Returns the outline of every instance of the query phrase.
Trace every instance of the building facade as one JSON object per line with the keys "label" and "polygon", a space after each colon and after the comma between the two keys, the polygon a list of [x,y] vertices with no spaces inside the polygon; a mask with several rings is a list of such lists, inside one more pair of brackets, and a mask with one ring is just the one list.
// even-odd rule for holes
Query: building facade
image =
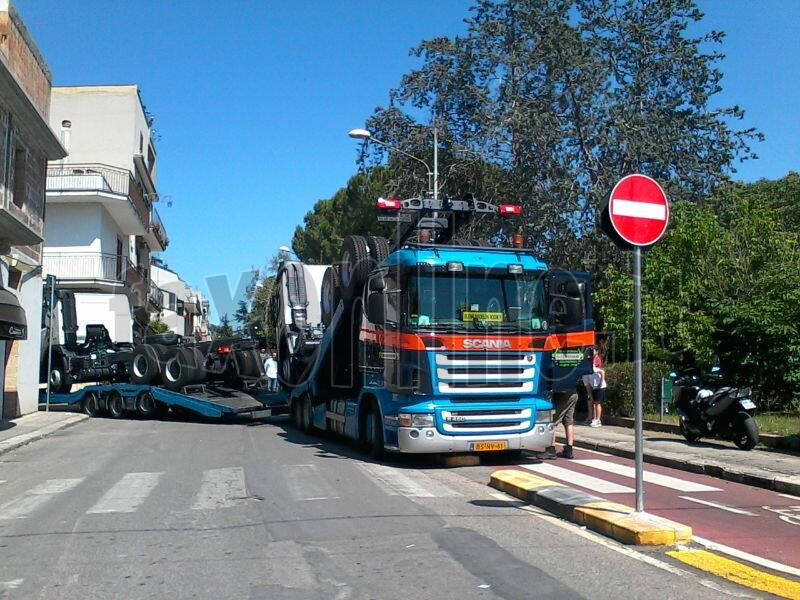
{"label": "building facade", "polygon": [[209,303],[198,290],[192,288],[173,271],[164,266],[153,264],[151,270],[153,279],[162,291],[163,297],[163,306],[159,318],[174,332],[183,336],[193,336],[199,340],[208,339],[209,311]]}
{"label": "building facade", "polygon": [[48,160],[60,160],[67,154],[49,125],[51,74],[42,56],[15,9],[9,0],[0,0],[0,356],[4,363],[0,369],[1,417],[12,418],[38,409],[39,368],[42,349],[40,322],[42,299],[42,243],[44,235],[46,173]]}
{"label": "building facade", "polygon": [[136,342],[144,335],[151,317],[162,309],[162,294],[152,277],[150,266],[152,253],[165,250],[168,244],[166,230],[155,206],[159,198],[156,186],[157,155],[151,133],[152,119],[145,110],[137,85],[54,87],[51,93],[50,124],[69,154],[67,159],[50,163],[47,170],[47,221],[45,227],[44,272],[57,278],[57,287],[75,291],[79,342],[83,340],[86,324],[104,324],[115,342]]}

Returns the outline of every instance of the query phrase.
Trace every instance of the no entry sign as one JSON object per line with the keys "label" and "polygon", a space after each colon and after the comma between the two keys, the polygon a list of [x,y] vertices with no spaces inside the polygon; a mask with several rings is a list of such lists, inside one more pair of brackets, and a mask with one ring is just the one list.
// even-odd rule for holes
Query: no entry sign
{"label": "no entry sign", "polygon": [[625,177],[618,182],[612,191],[607,208],[607,217],[614,230],[625,243],[635,246],[650,246],[660,239],[666,230],[669,217],[669,206],[665,192],[657,182],[651,178],[640,174],[633,174]]}

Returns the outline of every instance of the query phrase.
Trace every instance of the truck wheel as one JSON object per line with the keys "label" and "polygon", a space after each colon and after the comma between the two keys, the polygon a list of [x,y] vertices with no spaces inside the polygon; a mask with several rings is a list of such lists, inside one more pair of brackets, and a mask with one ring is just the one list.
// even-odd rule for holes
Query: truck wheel
{"label": "truck wheel", "polygon": [[116,391],[110,391],[106,399],[106,403],[108,412],[111,417],[117,419],[121,418],[124,414],[124,400],[121,394]]}
{"label": "truck wheel", "polygon": [[310,397],[307,394],[303,396],[299,407],[301,420],[301,430],[306,433],[310,433],[314,430],[313,417],[313,408]]}
{"label": "truck wheel", "polygon": [[296,429],[302,431],[301,401],[302,400],[292,400],[290,410],[291,414],[292,422]]}
{"label": "truck wheel", "polygon": [[73,383],[73,379],[71,375],[66,369],[66,359],[59,357],[57,364],[54,356],[49,378],[52,393],[63,394],[69,394]]}
{"label": "truck wheel", "polygon": [[370,255],[370,259],[373,261],[373,265],[376,266],[384,261],[389,256],[389,243],[385,238],[376,236],[369,236],[367,239],[367,243]]}
{"label": "truck wheel", "polygon": [[377,459],[382,458],[385,454],[382,422],[379,408],[375,402],[371,402],[368,413],[364,416],[364,432],[362,438],[365,449],[369,451],[372,456]]}
{"label": "truck wheel", "polygon": [[152,383],[157,383],[161,375],[161,366],[159,353],[154,345],[146,344],[139,344],[134,350],[128,366],[128,370],[131,383],[138,385],[149,385]]}
{"label": "truck wheel", "polygon": [[240,350],[235,352],[234,355],[238,368],[239,374],[242,376],[253,377],[259,377],[263,374],[261,364],[259,358],[254,349],[249,349],[247,350]]}
{"label": "truck wheel", "polygon": [[371,268],[367,240],[362,236],[345,236],[341,258],[341,286],[342,296],[348,300],[352,300],[360,294],[367,276]]}
{"label": "truck wheel", "polygon": [[101,412],[97,394],[89,392],[84,396],[81,402],[81,407],[83,412],[90,417],[97,417]]}
{"label": "truck wheel", "polygon": [[339,274],[335,266],[331,266],[324,273],[321,289],[321,299],[320,303],[321,319],[325,327],[329,326],[341,298],[341,282]]}
{"label": "truck wheel", "polygon": [[757,425],[754,418],[746,412],[739,412],[736,416],[733,441],[738,448],[745,450],[750,450],[759,442],[759,434]]}
{"label": "truck wheel", "polygon": [[147,419],[152,418],[155,414],[157,409],[156,402],[152,394],[148,391],[143,391],[136,397],[136,410],[140,417]]}
{"label": "truck wheel", "polygon": [[197,362],[192,348],[181,347],[174,350],[164,364],[162,376],[164,387],[171,391],[179,392],[186,386],[192,384],[195,379],[198,367],[193,363]]}

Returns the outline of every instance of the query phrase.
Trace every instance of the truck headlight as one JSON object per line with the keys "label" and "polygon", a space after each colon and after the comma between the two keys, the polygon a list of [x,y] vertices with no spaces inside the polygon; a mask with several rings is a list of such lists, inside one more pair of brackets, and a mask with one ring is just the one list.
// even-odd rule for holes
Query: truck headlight
{"label": "truck headlight", "polygon": [[433,414],[422,414],[400,413],[398,415],[399,425],[403,427],[432,427],[435,423]]}
{"label": "truck headlight", "polygon": [[536,423],[547,423],[552,422],[553,418],[553,410],[551,409],[549,410],[538,410],[536,414]]}

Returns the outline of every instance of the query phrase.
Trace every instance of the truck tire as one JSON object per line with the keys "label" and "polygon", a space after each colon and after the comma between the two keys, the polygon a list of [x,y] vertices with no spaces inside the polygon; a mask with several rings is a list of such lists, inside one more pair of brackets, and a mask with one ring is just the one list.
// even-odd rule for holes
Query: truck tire
{"label": "truck tire", "polygon": [[52,357],[52,362],[49,375],[50,388],[52,393],[61,394],[69,394],[73,383],[73,379],[67,368],[67,359],[63,356],[54,354]]}
{"label": "truck tire", "polygon": [[383,431],[382,421],[379,409],[373,401],[372,407],[367,417],[367,422],[366,441],[367,447],[371,455],[376,459],[382,459],[385,455]]}
{"label": "truck tire", "polygon": [[341,281],[336,266],[331,266],[326,270],[322,280],[320,306],[321,318],[322,322],[326,327],[330,325],[334,314],[341,298]]}
{"label": "truck tire", "polygon": [[259,377],[263,375],[262,366],[259,358],[254,349],[251,349],[235,351],[234,358],[238,367],[239,376],[252,377]]}
{"label": "truck tire", "polygon": [[81,408],[84,413],[90,417],[96,417],[100,414],[101,410],[97,395],[91,392],[86,394],[85,394],[81,402]]}
{"label": "truck tire", "polygon": [[341,258],[341,289],[342,295],[346,300],[351,300],[360,295],[362,291],[364,282],[370,271],[371,265],[369,259],[369,252],[366,238],[362,236],[345,236]]}
{"label": "truck tire", "polygon": [[128,371],[131,383],[138,385],[148,385],[156,383],[160,380],[162,369],[159,353],[154,345],[146,344],[141,344],[136,346],[132,354],[128,367]]}
{"label": "truck tire", "polygon": [[147,391],[143,391],[136,397],[136,409],[139,416],[146,419],[152,418],[156,414],[157,410],[156,402],[151,392]]}
{"label": "truck tire", "polygon": [[370,258],[374,266],[376,266],[383,262],[389,256],[389,243],[385,238],[376,236],[371,236],[367,238],[368,249],[370,254]]}
{"label": "truck tire", "polygon": [[171,391],[180,392],[185,386],[190,385],[194,382],[197,375],[198,368],[193,348],[179,347],[172,352],[164,365],[163,369],[162,378],[164,387]]}
{"label": "truck tire", "polygon": [[109,392],[106,398],[106,404],[109,415],[113,418],[118,419],[123,417],[125,412],[124,407],[124,397],[116,390]]}
{"label": "truck tire", "polygon": [[305,433],[312,433],[315,428],[313,422],[313,407],[310,396],[308,394],[304,394],[299,405],[301,430]]}

